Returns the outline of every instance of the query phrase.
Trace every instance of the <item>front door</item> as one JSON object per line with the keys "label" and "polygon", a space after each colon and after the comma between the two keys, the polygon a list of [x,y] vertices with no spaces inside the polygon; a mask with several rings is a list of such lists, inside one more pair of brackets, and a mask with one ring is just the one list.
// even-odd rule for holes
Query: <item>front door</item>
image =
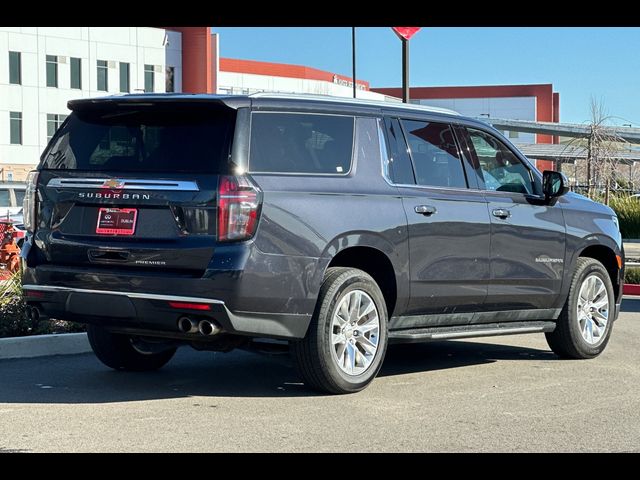
{"label": "front door", "polygon": [[479,129],[467,128],[469,151],[479,166],[477,170],[480,187],[484,186],[491,223],[491,276],[486,303],[486,310],[546,309],[554,306],[562,283],[565,255],[565,228],[563,212],[559,205],[546,205],[540,201],[541,187],[539,176],[502,141],[490,133]]}

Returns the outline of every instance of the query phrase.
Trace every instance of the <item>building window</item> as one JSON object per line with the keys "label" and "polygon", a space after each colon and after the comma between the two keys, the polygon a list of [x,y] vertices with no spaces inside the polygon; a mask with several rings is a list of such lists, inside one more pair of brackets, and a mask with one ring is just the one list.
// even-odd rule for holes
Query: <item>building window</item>
{"label": "building window", "polygon": [[103,60],[97,60],[97,91],[108,91],[108,65],[107,61]]}
{"label": "building window", "polygon": [[155,82],[154,66],[145,64],[144,69],[145,92],[154,92],[154,80]]}
{"label": "building window", "polygon": [[174,81],[175,71],[175,67],[171,66],[167,66],[166,69],[166,92],[175,92],[175,85]]}
{"label": "building window", "polygon": [[77,58],[71,57],[70,62],[70,88],[75,89],[82,89],[81,70],[81,59]]}
{"label": "building window", "polygon": [[9,84],[21,84],[21,53],[17,52],[9,51]]}
{"label": "building window", "polygon": [[513,139],[511,138],[515,139],[519,138],[519,132],[517,131],[509,131],[508,134],[509,132],[508,138]]}
{"label": "building window", "polygon": [[58,56],[46,55],[46,83],[47,87],[58,87]]}
{"label": "building window", "polygon": [[[14,176],[12,171],[8,171],[10,172],[7,172],[7,181],[12,182],[14,180]],[[21,205],[21,202],[17,202],[18,205]]]}
{"label": "building window", "polygon": [[128,63],[120,62],[119,66],[120,88],[120,92],[126,93],[130,92],[130,64]]}
{"label": "building window", "polygon": [[47,141],[51,140],[55,133],[67,117],[67,115],[59,114],[47,114]]}
{"label": "building window", "polygon": [[21,145],[22,143],[22,112],[9,112],[10,118],[10,144]]}

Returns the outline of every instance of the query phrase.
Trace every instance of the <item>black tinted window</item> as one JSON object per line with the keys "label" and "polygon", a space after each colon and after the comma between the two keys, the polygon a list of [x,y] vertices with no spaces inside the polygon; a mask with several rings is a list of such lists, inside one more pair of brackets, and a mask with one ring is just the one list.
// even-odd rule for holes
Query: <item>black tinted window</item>
{"label": "black tinted window", "polygon": [[406,134],[414,164],[417,184],[428,186],[467,188],[463,167],[456,146],[451,128],[446,124],[431,122],[411,120],[402,120]]}
{"label": "black tinted window", "polygon": [[268,113],[254,113],[252,117],[250,157],[249,168],[253,172],[344,174],[350,170],[353,146],[354,118],[345,116],[302,114]]}
{"label": "black tinted window", "polygon": [[235,117],[225,111],[200,107],[183,108],[167,106],[166,108],[153,108],[122,111],[114,110],[98,112],[73,113],[43,156],[43,168],[54,169],[72,169],[98,171],[124,171],[220,173],[220,169],[227,165]]}
{"label": "black tinted window", "polygon": [[389,174],[393,183],[400,184],[415,184],[414,172],[407,149],[407,145],[405,140],[398,120],[394,118],[386,120],[387,128],[387,135],[389,142],[390,154],[389,165]]}

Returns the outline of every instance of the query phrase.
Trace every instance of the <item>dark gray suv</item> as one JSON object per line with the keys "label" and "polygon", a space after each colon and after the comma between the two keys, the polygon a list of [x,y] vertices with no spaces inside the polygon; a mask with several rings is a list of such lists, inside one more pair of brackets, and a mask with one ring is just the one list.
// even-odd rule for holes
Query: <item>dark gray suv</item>
{"label": "dark gray suv", "polygon": [[281,343],[288,346],[307,386],[333,393],[356,392],[370,383],[380,369],[388,343],[544,332],[551,348],[561,357],[592,358],[605,349],[621,300],[624,255],[617,219],[612,209],[569,191],[563,174],[549,171],[541,175],[509,141],[488,125],[447,111],[402,104],[266,94],[239,96],[146,94],[69,101],[71,114],[47,146],[37,170],[30,174],[24,208],[28,237],[23,253],[27,261],[23,288],[30,313],[87,323],[89,340],[100,361],[120,370],[150,370],[164,366],[180,345],[220,351]]}

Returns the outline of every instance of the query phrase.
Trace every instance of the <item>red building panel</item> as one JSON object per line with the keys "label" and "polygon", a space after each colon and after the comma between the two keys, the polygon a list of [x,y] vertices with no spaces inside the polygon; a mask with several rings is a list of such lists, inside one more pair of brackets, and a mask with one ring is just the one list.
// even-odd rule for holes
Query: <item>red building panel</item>
{"label": "red building panel", "polygon": [[[304,79],[334,82],[334,76],[341,80],[351,82],[351,77],[349,77],[305,66],[288,64],[225,58],[220,58],[220,71],[281,77]],[[357,84],[363,86],[365,90],[369,90],[369,82],[358,80]]]}
{"label": "red building panel", "polygon": [[[440,99],[463,98],[488,98],[511,97],[536,97],[536,121],[559,122],[559,95],[553,93],[552,84],[532,84],[530,85],[479,86],[430,87],[411,87],[410,92],[411,99]],[[372,91],[401,98],[402,94],[401,88],[371,88]],[[553,136],[537,134],[537,143],[553,143]],[[557,101],[557,115],[555,107]]]}
{"label": "red building panel", "polygon": [[182,91],[189,93],[216,93],[212,71],[213,61],[212,40],[210,27],[163,27],[166,29],[180,32],[182,35]]}

